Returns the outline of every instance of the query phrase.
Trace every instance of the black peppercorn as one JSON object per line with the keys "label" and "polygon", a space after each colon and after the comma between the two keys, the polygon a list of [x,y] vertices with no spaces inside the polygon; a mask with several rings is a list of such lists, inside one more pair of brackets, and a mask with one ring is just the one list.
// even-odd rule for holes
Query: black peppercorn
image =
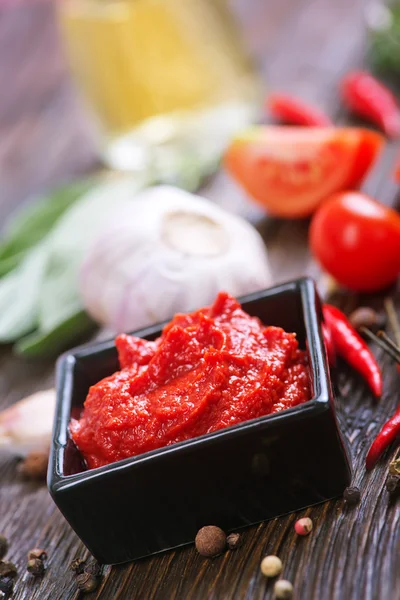
{"label": "black peppercorn", "polygon": [[396,475],[392,475],[390,474],[387,478],[385,485],[386,488],[389,493],[393,493],[398,491],[399,489],[400,491],[400,477]]}
{"label": "black peppercorn", "polygon": [[36,577],[43,575],[45,569],[43,561],[38,558],[32,558],[28,561],[27,565],[27,569],[29,573]]}
{"label": "black peppercorn", "polygon": [[355,487],[347,487],[344,492],[343,497],[345,501],[349,506],[353,506],[359,503],[361,497],[359,488]]}
{"label": "black peppercorn", "polygon": [[99,581],[97,577],[89,573],[85,572],[79,575],[78,575],[76,579],[77,585],[80,591],[84,593],[89,593],[97,589]]}
{"label": "black peppercorn", "polygon": [[234,550],[238,548],[240,546],[241,542],[241,535],[237,533],[233,533],[227,536],[226,542],[229,549],[230,550]]}
{"label": "black peppercorn", "polygon": [[2,535],[0,535],[0,560],[2,560],[6,554],[8,550],[9,546],[8,541],[6,537]]}
{"label": "black peppercorn", "polygon": [[95,560],[84,567],[84,572],[92,575],[96,577],[100,576],[101,571],[101,567]]}
{"label": "black peppercorn", "polygon": [[0,577],[0,592],[1,592],[5,595],[10,595],[13,591],[13,581],[11,577]]}
{"label": "black peppercorn", "polygon": [[17,576],[18,572],[16,567],[12,562],[6,561],[1,561],[0,564],[0,577],[9,577],[13,578]]}
{"label": "black peppercorn", "polygon": [[83,573],[86,564],[86,560],[78,557],[72,561],[69,568],[77,574],[79,574]]}

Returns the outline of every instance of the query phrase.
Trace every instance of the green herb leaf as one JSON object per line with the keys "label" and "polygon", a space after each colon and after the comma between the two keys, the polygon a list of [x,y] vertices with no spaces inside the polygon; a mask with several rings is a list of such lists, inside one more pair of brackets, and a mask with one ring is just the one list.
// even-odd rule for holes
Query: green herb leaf
{"label": "green herb leaf", "polygon": [[38,331],[28,336],[21,339],[14,347],[16,354],[28,357],[50,357],[58,354],[73,344],[78,343],[79,339],[84,339],[89,333],[95,329],[96,325],[82,309],[61,320],[58,325],[54,324],[52,329],[46,332]]}
{"label": "green herb leaf", "polygon": [[37,301],[37,331],[17,344],[15,352],[27,355],[49,355],[62,349],[93,328],[93,322],[84,311],[79,294],[79,270],[87,248],[101,229],[119,206],[132,201],[136,193],[145,186],[146,182],[137,178],[125,177],[105,181],[88,192],[62,216],[46,239],[46,249],[48,258],[43,276]]}
{"label": "green herb leaf", "polygon": [[18,212],[16,216],[11,219],[0,243],[0,276],[9,272],[21,262],[30,249],[41,241],[52,228],[63,213],[75,202],[94,185],[95,179],[91,178],[70,183],[41,198],[32,200],[28,205]]}
{"label": "green herb leaf", "polygon": [[16,269],[1,279],[0,284],[0,343],[7,343],[15,340],[31,331],[36,327],[38,320],[38,303],[41,291],[41,287],[47,261],[47,249],[45,245],[40,245],[27,255]]}

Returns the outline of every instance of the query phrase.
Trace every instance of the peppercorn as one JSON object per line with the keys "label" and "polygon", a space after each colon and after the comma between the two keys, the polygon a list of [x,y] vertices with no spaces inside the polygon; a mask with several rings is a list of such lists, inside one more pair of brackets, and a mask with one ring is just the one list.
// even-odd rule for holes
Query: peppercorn
{"label": "peppercorn", "polygon": [[76,573],[79,574],[83,573],[86,564],[86,560],[79,557],[77,557],[72,561],[70,565],[70,569]]}
{"label": "peppercorn", "polygon": [[80,591],[84,593],[89,593],[96,590],[98,586],[99,582],[98,578],[93,575],[85,572],[78,575],[76,579],[77,585]]}
{"label": "peppercorn", "polygon": [[5,595],[10,595],[13,591],[13,585],[14,587],[13,579],[10,577],[0,577],[0,592],[1,592]]}
{"label": "peppercorn", "polygon": [[365,327],[374,331],[379,329],[383,327],[385,323],[384,317],[380,316],[376,311],[369,307],[359,307],[350,314],[349,320],[352,325],[355,329],[360,329],[361,327]]}
{"label": "peppercorn", "polygon": [[47,553],[45,550],[38,548],[34,548],[28,552],[28,560],[33,559],[38,559],[43,561],[47,559]]}
{"label": "peppercorn", "polygon": [[277,577],[282,571],[283,566],[281,561],[278,556],[273,555],[269,555],[264,557],[261,563],[260,568],[263,575],[269,578]]}
{"label": "peppercorn", "polygon": [[283,600],[288,600],[292,598],[293,592],[293,588],[292,584],[288,581],[283,579],[277,581],[274,586],[274,595],[276,599]]}
{"label": "peppercorn", "polygon": [[231,533],[231,534],[227,536],[226,540],[227,544],[229,550],[234,550],[238,548],[241,544],[241,535],[237,533]]}
{"label": "peppercorn", "polygon": [[0,564],[0,577],[11,577],[13,578],[17,576],[18,572],[16,567],[12,562],[8,561],[1,561]]}
{"label": "peppercorn", "polygon": [[389,465],[389,473],[394,476],[400,477],[400,458],[393,460]]}
{"label": "peppercorn", "polygon": [[307,517],[297,520],[294,526],[295,530],[298,535],[305,536],[309,534],[311,532],[313,528],[313,524],[311,519]]}
{"label": "peppercorn", "polygon": [[225,550],[227,541],[226,535],[221,528],[214,526],[205,526],[198,531],[195,540],[195,545],[197,550],[202,556],[209,557],[214,557],[220,554]]}
{"label": "peppercorn", "polygon": [[43,561],[38,558],[32,558],[28,560],[27,567],[27,571],[31,574],[36,577],[42,576],[45,570],[44,564]]}
{"label": "peppercorn", "polygon": [[30,452],[25,458],[18,466],[18,472],[25,477],[29,479],[42,480],[46,479],[48,464],[48,454],[43,452]]}
{"label": "peppercorn", "polygon": [[9,546],[8,541],[6,537],[2,535],[0,535],[0,560],[2,560],[6,554],[8,550]]}
{"label": "peppercorn", "polygon": [[84,572],[95,576],[96,577],[100,576],[101,571],[101,567],[97,561],[94,561],[84,567]]}
{"label": "peppercorn", "polygon": [[359,503],[361,495],[360,492],[359,488],[354,486],[351,486],[346,488],[343,494],[343,498],[346,503],[350,506],[353,506]]}
{"label": "peppercorn", "polygon": [[400,490],[400,478],[399,476],[390,474],[387,478],[385,485],[386,488],[388,492],[392,494]]}

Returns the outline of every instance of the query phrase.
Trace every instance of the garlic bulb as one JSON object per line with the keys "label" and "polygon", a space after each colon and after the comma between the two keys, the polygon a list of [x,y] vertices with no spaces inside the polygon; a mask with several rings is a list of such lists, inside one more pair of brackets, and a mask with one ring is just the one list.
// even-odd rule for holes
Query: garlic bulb
{"label": "garlic bulb", "polygon": [[247,221],[226,212],[208,200],[169,186],[157,186],[139,193],[129,206],[123,207],[90,247],[83,263],[80,275],[80,289],[84,305],[93,318],[117,332],[130,331],[170,318],[177,312],[186,312],[211,303],[219,291],[223,290],[238,296],[267,287],[271,282],[266,249],[258,233]]}

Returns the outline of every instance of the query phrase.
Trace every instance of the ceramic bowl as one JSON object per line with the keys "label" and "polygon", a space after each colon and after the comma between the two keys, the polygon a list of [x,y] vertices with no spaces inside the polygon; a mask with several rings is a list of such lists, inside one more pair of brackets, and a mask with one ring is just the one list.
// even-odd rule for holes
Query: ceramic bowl
{"label": "ceramic bowl", "polygon": [[[297,334],[300,346],[308,351],[313,394],[312,400],[293,408],[99,468],[87,471],[79,452],[70,439],[68,429],[70,418],[79,414],[90,386],[118,369],[117,352],[113,341],[83,346],[63,355],[57,365],[57,405],[48,481],[53,499],[74,530],[100,563],[115,564],[136,559],[193,542],[198,529],[207,524],[218,525],[228,532],[338,496],[350,482],[349,460],[337,425],[328,365],[321,330],[321,306],[312,279],[299,279],[240,299],[245,311],[260,318],[264,324],[279,326]],[[163,323],[134,333],[138,336],[152,340],[160,335]]]}

